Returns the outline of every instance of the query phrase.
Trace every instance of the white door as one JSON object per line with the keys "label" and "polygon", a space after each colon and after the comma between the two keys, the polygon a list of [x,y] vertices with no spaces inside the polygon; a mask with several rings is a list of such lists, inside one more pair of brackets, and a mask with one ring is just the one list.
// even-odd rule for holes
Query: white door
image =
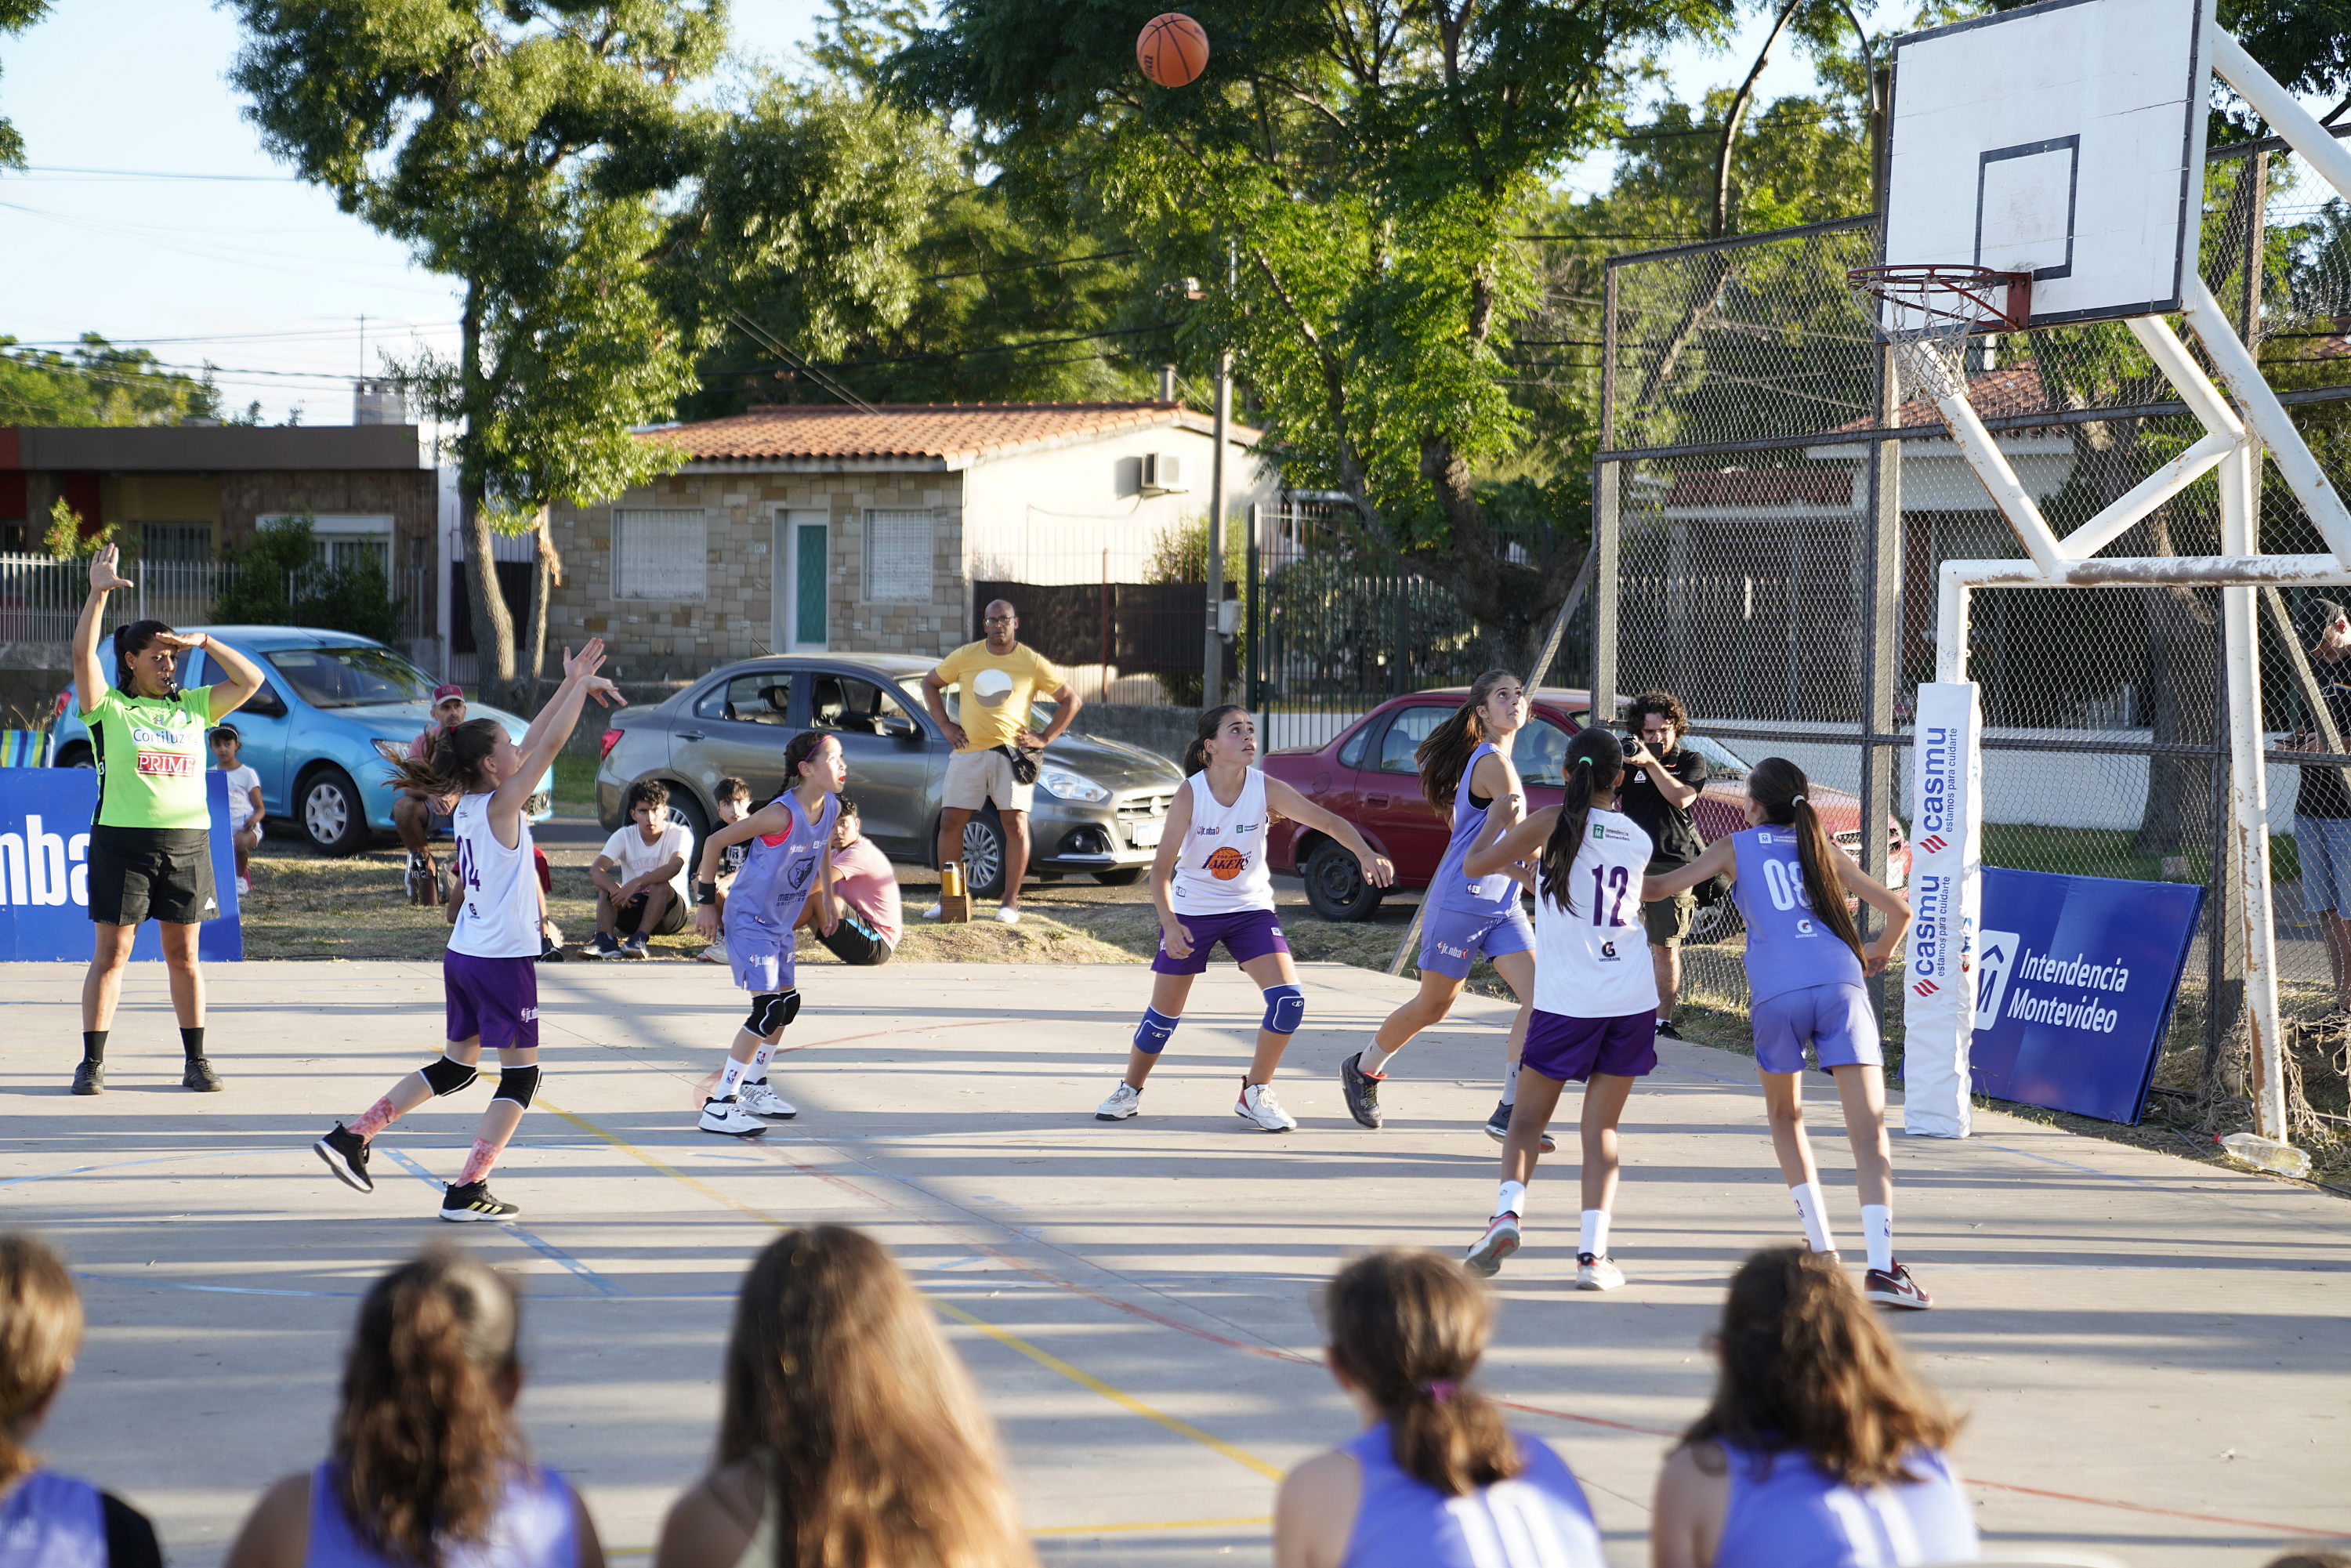
{"label": "white door", "polygon": [[828,645],[830,533],[830,513],[820,509],[780,509],[775,514],[772,548],[774,562],[770,644],[777,653],[822,652]]}

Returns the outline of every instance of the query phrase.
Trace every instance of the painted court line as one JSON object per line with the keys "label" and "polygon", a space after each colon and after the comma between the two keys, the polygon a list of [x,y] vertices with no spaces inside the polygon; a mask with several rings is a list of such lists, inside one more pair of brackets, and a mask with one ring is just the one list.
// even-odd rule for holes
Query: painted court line
{"label": "painted court line", "polygon": [[[625,1296],[631,1293],[592,1268],[519,1225],[508,1220],[498,1222],[500,1230],[521,1241],[579,1277],[604,1296]],[[386,1156],[428,1186],[439,1191],[444,1185],[429,1170],[401,1149],[385,1149]]]}

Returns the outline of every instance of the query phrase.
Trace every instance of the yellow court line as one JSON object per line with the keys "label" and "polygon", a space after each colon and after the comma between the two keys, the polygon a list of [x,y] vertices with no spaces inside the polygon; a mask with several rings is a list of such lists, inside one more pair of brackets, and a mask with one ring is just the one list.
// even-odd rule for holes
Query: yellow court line
{"label": "yellow court line", "polygon": [[[1283,1470],[1238,1447],[1164,1412],[1077,1367],[1029,1341],[973,1314],[956,1303],[918,1291],[932,1307],[1113,1403],[1277,1482],[1283,1479]],[[641,1149],[583,1117],[555,1106],[541,1093],[536,1103],[702,1196],[781,1231],[790,1227],[758,1207],[738,1201]],[[1160,1525],[1098,1527],[1103,1529],[1151,1529]],[[1219,1521],[1201,1524],[1270,1521]]]}

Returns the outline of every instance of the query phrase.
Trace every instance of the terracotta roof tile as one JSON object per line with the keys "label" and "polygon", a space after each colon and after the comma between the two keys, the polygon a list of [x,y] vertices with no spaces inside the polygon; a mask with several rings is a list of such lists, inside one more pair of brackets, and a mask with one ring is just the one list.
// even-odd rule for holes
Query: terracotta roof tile
{"label": "terracotta roof tile", "polygon": [[[881,404],[868,411],[841,405],[801,404],[759,406],[738,415],[645,432],[644,439],[675,443],[697,459],[927,458],[956,460],[1043,442],[1175,424],[1180,417],[1200,418],[1179,403],[1128,402]],[[1258,431],[1236,424],[1233,431],[1239,439],[1255,439]]]}

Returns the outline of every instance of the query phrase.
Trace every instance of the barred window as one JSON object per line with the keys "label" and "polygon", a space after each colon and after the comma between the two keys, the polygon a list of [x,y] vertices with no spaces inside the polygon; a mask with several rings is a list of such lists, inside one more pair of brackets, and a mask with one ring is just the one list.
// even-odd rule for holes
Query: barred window
{"label": "barred window", "polygon": [[929,603],[934,596],[935,515],[929,510],[873,510],[865,513],[864,570],[865,601],[879,603]]}
{"label": "barred window", "polygon": [[701,508],[616,508],[613,515],[613,594],[616,599],[699,602],[706,597],[707,514]]}

